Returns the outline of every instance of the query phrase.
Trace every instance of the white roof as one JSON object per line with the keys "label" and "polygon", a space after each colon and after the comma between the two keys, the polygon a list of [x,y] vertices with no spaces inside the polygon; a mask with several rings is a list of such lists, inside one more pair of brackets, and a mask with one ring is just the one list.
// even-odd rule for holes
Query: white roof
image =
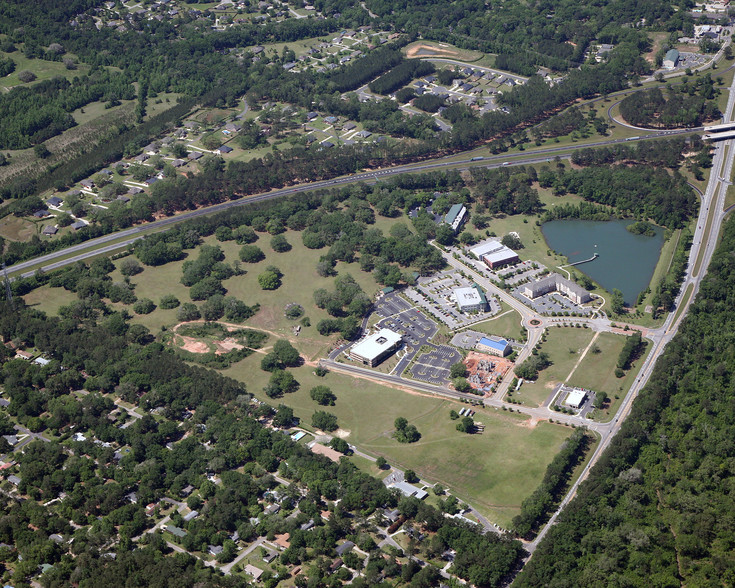
{"label": "white roof", "polygon": [[482,256],[482,259],[486,260],[491,264],[507,260],[516,258],[517,254],[510,249],[504,247],[503,250],[490,253]]}
{"label": "white roof", "polygon": [[356,354],[367,359],[372,359],[377,357],[385,351],[401,341],[401,335],[383,327],[377,332],[371,335],[354,345],[351,351]]}
{"label": "white roof", "polygon": [[492,239],[479,244],[471,249],[470,248],[471,253],[472,253],[479,258],[486,254],[501,250],[505,247],[498,241],[494,239]]}
{"label": "white roof", "polygon": [[427,492],[413,485],[406,482],[397,482],[389,486],[391,488],[395,488],[401,491],[405,496],[410,497],[412,496],[421,500],[427,496]]}
{"label": "white roof", "polygon": [[482,300],[477,289],[470,287],[465,287],[463,288],[457,288],[453,290],[453,293],[457,302],[460,306],[469,305],[480,304]]}
{"label": "white roof", "polygon": [[586,395],[586,391],[582,389],[578,388],[574,388],[567,396],[565,403],[570,406],[577,407],[581,404],[584,399]]}

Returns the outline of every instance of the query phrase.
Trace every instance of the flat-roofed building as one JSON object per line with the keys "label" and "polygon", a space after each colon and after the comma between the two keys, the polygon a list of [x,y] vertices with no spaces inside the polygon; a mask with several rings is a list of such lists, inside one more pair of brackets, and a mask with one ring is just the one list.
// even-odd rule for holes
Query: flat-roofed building
{"label": "flat-roofed building", "polygon": [[460,312],[472,312],[485,311],[487,308],[487,300],[484,293],[476,283],[473,287],[455,288],[453,294],[458,308]]}
{"label": "flat-roofed building", "polygon": [[512,352],[512,348],[508,341],[500,337],[494,336],[480,338],[475,347],[479,351],[489,353],[497,356],[504,357]]}
{"label": "flat-roofed building", "polygon": [[584,403],[587,397],[587,392],[583,389],[579,388],[575,388],[570,392],[569,392],[564,402],[568,406],[575,409],[579,409]]}
{"label": "flat-roofed building", "polygon": [[349,357],[366,365],[373,367],[377,365],[386,358],[393,354],[400,346],[402,341],[401,335],[390,330],[383,328],[355,344],[350,351]]}
{"label": "flat-roofed building", "polygon": [[491,269],[495,269],[518,262],[520,261],[518,255],[512,250],[496,240],[492,239],[474,247],[469,251],[473,254]]}
{"label": "flat-roofed building", "polygon": [[563,294],[576,304],[583,304],[588,302],[592,299],[590,293],[585,289],[572,281],[567,279],[556,273],[552,273],[542,279],[535,282],[526,284],[523,289],[523,294],[530,299],[534,299],[545,294],[552,292],[557,291]]}

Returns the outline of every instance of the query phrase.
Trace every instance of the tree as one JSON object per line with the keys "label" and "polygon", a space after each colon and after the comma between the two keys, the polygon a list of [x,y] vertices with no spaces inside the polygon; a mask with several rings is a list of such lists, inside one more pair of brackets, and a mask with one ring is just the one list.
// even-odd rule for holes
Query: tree
{"label": "tree", "polygon": [[265,259],[265,254],[259,247],[255,245],[249,244],[242,247],[239,252],[239,256],[242,261],[248,263],[256,263],[264,259]]}
{"label": "tree", "polygon": [[316,402],[320,405],[325,406],[329,405],[331,406],[335,405],[336,397],[329,387],[323,385],[319,385],[310,389],[310,397]]}
{"label": "tree", "polygon": [[388,464],[385,458],[381,456],[379,456],[376,460],[376,466],[381,470],[385,469]]}
{"label": "tree", "polygon": [[398,417],[394,423],[395,429],[394,436],[399,443],[412,443],[417,441],[422,437],[415,426],[411,424],[403,417]]}
{"label": "tree", "polygon": [[519,237],[515,235],[511,234],[506,234],[501,240],[502,245],[514,250],[522,249],[523,245]]}
{"label": "tree", "polygon": [[469,434],[474,433],[475,429],[474,421],[470,416],[465,416],[458,422],[456,426],[456,430]]}
{"label": "tree", "polygon": [[453,409],[451,410],[450,411],[449,416],[451,420],[457,420],[459,417],[459,415],[457,411]]}
{"label": "tree", "polygon": [[133,310],[138,314],[148,314],[152,312],[156,307],[155,303],[151,300],[147,298],[142,298],[136,302],[133,306]]}
{"label": "tree", "polygon": [[324,411],[315,411],[312,416],[311,423],[314,428],[324,431],[330,432],[336,430],[338,427],[337,418],[334,414]]}
{"label": "tree", "polygon": [[40,143],[34,146],[34,154],[40,159],[45,159],[49,157],[51,153],[45,144]]}
{"label": "tree", "polygon": [[271,270],[266,270],[266,271],[258,275],[258,282],[262,289],[267,290],[274,290],[280,287],[281,283],[281,279],[278,273]]}
{"label": "tree", "polygon": [[292,248],[290,244],[283,235],[279,234],[271,237],[270,245],[273,250],[277,252],[287,252]]}
{"label": "tree", "polygon": [[262,358],[261,363],[261,369],[265,371],[272,372],[276,370],[283,369],[283,365],[275,353],[268,353]]}
{"label": "tree", "polygon": [[438,243],[442,245],[447,246],[451,245],[455,239],[455,235],[453,230],[450,226],[445,224],[441,224],[436,230],[436,234],[435,238]]}
{"label": "tree", "polygon": [[465,378],[468,374],[467,368],[464,363],[460,361],[452,365],[450,369],[450,376],[452,379],[457,378]]}
{"label": "tree", "polygon": [[158,306],[162,309],[170,309],[177,308],[180,304],[180,302],[176,296],[170,294],[164,295],[161,299]]}
{"label": "tree", "polygon": [[298,367],[301,363],[301,358],[299,353],[288,341],[280,339],[273,345],[273,352],[284,365],[288,367]]}
{"label": "tree", "polygon": [[290,427],[293,423],[295,419],[293,411],[290,407],[280,404],[277,409],[276,413],[272,421],[273,426],[280,428],[286,428]]}
{"label": "tree", "polygon": [[416,483],[420,480],[419,479],[418,475],[411,469],[409,469],[405,471],[404,476],[405,480],[409,483]]}
{"label": "tree", "polygon": [[624,309],[624,301],[622,292],[618,288],[613,289],[612,296],[610,303],[611,311],[615,314],[619,314],[623,313]]}
{"label": "tree", "polygon": [[137,274],[143,271],[142,266],[138,262],[138,261],[131,257],[126,257],[120,264],[120,271],[122,275],[127,276],[132,276]]}
{"label": "tree", "polygon": [[186,302],[181,305],[177,311],[177,320],[183,322],[197,320],[201,318],[201,314],[197,306],[190,302]]}
{"label": "tree", "polygon": [[338,437],[334,437],[329,444],[330,447],[341,453],[346,454],[350,453],[351,450],[349,444],[345,440]]}
{"label": "tree", "polygon": [[220,319],[224,314],[224,297],[220,294],[215,294],[206,300],[201,307],[201,311],[203,318],[207,321],[215,321]]}

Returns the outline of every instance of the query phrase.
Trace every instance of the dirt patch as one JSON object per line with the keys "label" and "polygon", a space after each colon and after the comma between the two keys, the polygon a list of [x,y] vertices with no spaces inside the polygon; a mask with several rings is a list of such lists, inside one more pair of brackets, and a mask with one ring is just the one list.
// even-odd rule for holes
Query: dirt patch
{"label": "dirt patch", "polygon": [[445,56],[453,57],[458,55],[458,52],[447,49],[445,49],[431,45],[424,44],[420,44],[409,48],[406,53],[407,58],[426,57],[447,57]]}
{"label": "dirt patch", "polygon": [[351,432],[340,428],[333,432],[333,435],[341,439],[345,439],[349,436]]}
{"label": "dirt patch", "polygon": [[534,429],[537,425],[539,421],[539,419],[534,417],[532,417],[527,420],[518,422],[517,425],[521,427],[532,429]]}
{"label": "dirt patch", "polygon": [[221,341],[214,341],[214,345],[217,347],[216,354],[223,354],[233,350],[239,350],[244,348],[244,346],[236,341],[234,338],[228,338]]}
{"label": "dirt patch", "polygon": [[180,345],[182,349],[189,352],[202,354],[207,353],[210,351],[209,345],[208,344],[194,339],[189,337],[183,337],[182,335],[183,344]]}

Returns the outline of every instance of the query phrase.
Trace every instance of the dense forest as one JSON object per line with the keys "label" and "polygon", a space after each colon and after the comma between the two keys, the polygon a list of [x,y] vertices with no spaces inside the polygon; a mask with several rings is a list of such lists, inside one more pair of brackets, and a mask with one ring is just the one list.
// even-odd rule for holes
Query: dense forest
{"label": "dense forest", "polygon": [[693,127],[719,118],[721,114],[714,99],[717,93],[709,73],[695,82],[670,87],[664,90],[656,88],[633,93],[620,102],[620,113],[626,121],[633,125],[660,128]]}
{"label": "dense forest", "polygon": [[731,218],[725,225],[721,239],[699,293],[679,331],[658,361],[651,379],[634,404],[633,409],[609,447],[517,580],[518,586],[589,586],[638,585],[679,586],[732,585],[735,581],[732,484],[735,449],[732,440],[733,407],[732,398],[732,372],[735,361],[733,338],[735,331],[735,267],[732,252],[735,248],[735,223]]}

